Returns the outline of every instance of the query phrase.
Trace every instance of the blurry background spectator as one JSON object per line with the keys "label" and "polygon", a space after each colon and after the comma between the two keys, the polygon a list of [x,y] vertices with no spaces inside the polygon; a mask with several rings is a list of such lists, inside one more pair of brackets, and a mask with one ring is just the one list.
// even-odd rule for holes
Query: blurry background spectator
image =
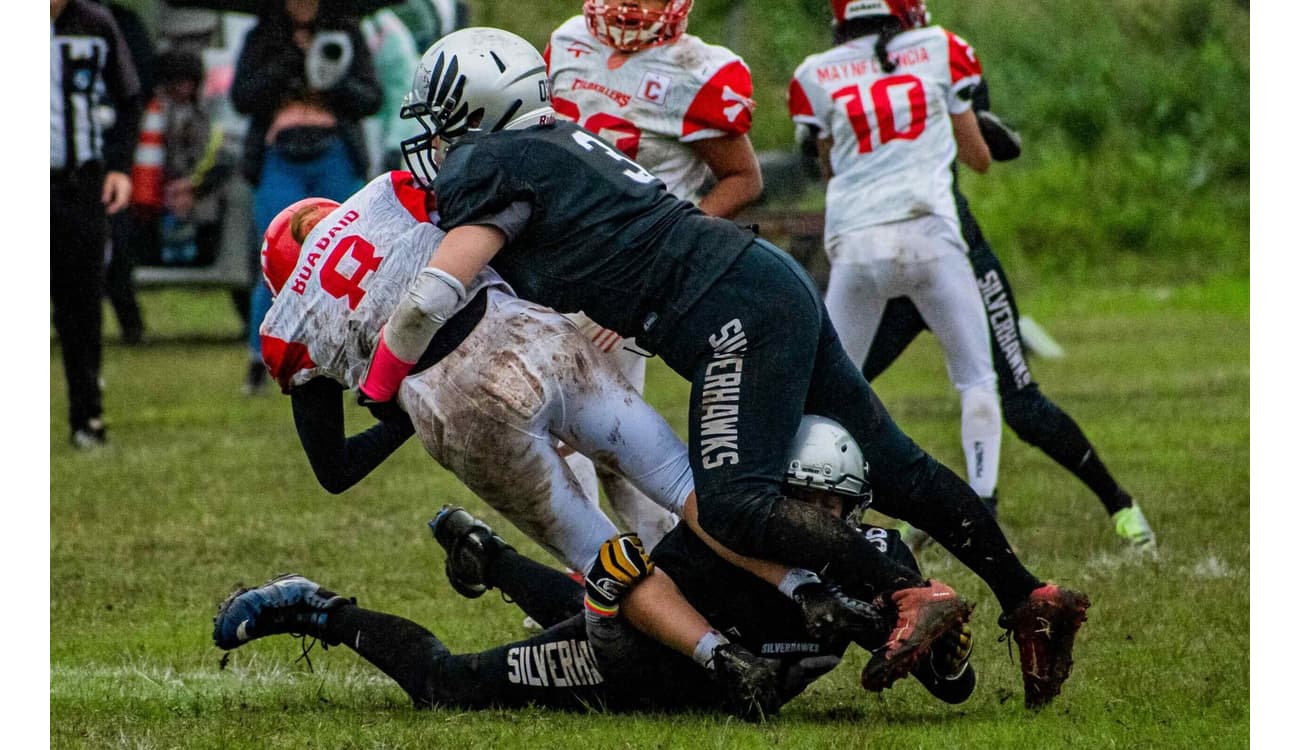
{"label": "blurry background spectator", "polygon": [[413,133],[407,132],[412,123],[400,120],[399,114],[405,96],[410,89],[417,63],[423,48],[417,49],[413,34],[396,13],[387,9],[382,9],[363,20],[362,27],[373,55],[383,91],[383,104],[377,116],[366,121],[367,134],[371,145],[370,157],[372,168],[377,171],[403,169],[400,142]]}
{"label": "blurry background spectator", "polygon": [[205,76],[202,60],[197,52],[189,50],[169,50],[158,55],[157,88],[145,111],[133,169],[133,199],[130,237],[137,256],[154,265],[207,265],[215,258],[220,238],[220,189],[232,168],[222,157],[223,134],[219,124],[214,123],[201,97]]}
{"label": "blurry background spectator", "polygon": [[[245,39],[230,92],[236,110],[251,117],[242,153],[242,173],[254,186],[253,209],[255,231],[260,235],[283,206],[309,195],[343,200],[361,187],[370,171],[360,120],[379,111],[383,96],[368,47],[356,19],[348,14],[348,3],[317,0],[284,0],[283,4],[269,3]],[[270,304],[270,293],[259,277],[252,288],[249,321],[249,365],[243,391],[253,395],[265,386],[266,372],[261,356],[258,328]],[[250,253],[260,249],[252,243]]]}
{"label": "blurry background spectator", "polygon": [[102,418],[102,395],[99,380],[102,349],[102,312],[107,224],[105,216],[119,211],[129,203],[131,187],[128,171],[139,118],[139,81],[123,37],[108,11],[88,0],[51,0],[50,50],[51,292],[54,324],[59,337],[69,396],[70,441],[78,449],[95,448],[106,444],[106,427]]}

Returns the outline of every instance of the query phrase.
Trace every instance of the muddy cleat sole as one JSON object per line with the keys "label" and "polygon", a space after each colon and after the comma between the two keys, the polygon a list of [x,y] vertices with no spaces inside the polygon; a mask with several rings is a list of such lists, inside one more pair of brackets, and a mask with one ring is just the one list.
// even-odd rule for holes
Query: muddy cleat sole
{"label": "muddy cleat sole", "polygon": [[309,635],[320,638],[328,613],[355,600],[341,597],[296,573],[279,576],[256,588],[237,588],[219,606],[213,621],[213,639],[216,646],[225,650],[234,649],[250,641],[270,635],[288,633]]}
{"label": "muddy cleat sole", "polygon": [[1121,509],[1112,515],[1117,536],[1137,551],[1154,556],[1157,552],[1156,537],[1149,523],[1139,506],[1135,503],[1129,507]]}
{"label": "muddy cleat sole", "polygon": [[494,533],[491,528],[461,507],[446,504],[428,524],[435,540],[446,552],[445,572],[453,589],[462,596],[472,599],[480,597],[491,587],[487,582],[487,569],[492,557],[502,549],[510,547]]}
{"label": "muddy cleat sole", "polygon": [[1019,648],[1026,707],[1033,709],[1047,705],[1059,694],[1071,671],[1073,646],[1076,634],[1086,620],[1086,611],[1091,604],[1087,596],[1052,584],[1046,584],[1033,591],[1027,600],[1009,614],[1004,614],[999,623],[1010,630]]}
{"label": "muddy cleat sole", "polygon": [[862,672],[861,683],[864,689],[873,692],[880,692],[911,672],[923,655],[927,654],[934,644],[954,631],[960,631],[970,617],[973,607],[946,585],[933,580],[928,586],[910,588],[894,592],[891,598],[898,611],[896,624],[884,647],[874,655]]}

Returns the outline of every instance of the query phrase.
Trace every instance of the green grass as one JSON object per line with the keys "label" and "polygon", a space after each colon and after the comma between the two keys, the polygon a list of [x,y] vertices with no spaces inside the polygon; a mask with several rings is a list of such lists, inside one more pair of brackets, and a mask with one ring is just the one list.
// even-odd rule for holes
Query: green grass
{"label": "green grass", "polygon": [[[572,715],[539,710],[469,713],[412,711],[400,691],[346,649],[313,652],[314,673],[307,670],[292,639],[271,639],[237,650],[224,670],[209,639],[215,605],[236,581],[255,583],[286,569],[305,573],[366,604],[423,622],[456,650],[478,649],[522,636],[521,615],[493,594],[473,602],[456,597],[441,574],[442,556],[423,524],[443,502],[464,503],[530,553],[542,554],[411,443],[361,485],[338,497],[316,486],[293,430],[287,397],[242,398],[238,392],[245,360],[233,311],[219,293],[149,292],[142,296],[154,340],[140,349],[108,345],[104,372],[112,448],[98,455],[74,454],[66,444],[64,384],[56,350],[51,353],[50,456],[50,721],[54,747],[890,747],[1240,747],[1248,744],[1249,286],[1243,278],[1225,276],[1196,286],[1020,289],[1021,303],[1067,348],[1067,359],[1032,363],[1043,389],[1078,420],[1120,480],[1137,495],[1161,538],[1162,561],[1143,566],[1121,554],[1100,504],[1072,477],[1008,433],[1003,446],[1001,493],[1007,534],[1034,571],[1086,590],[1095,603],[1077,646],[1075,672],[1060,700],[1037,716],[1023,710],[1018,670],[998,636],[995,602],[984,586],[938,550],[922,557],[927,570],[976,600],[978,691],[963,707],[940,706],[912,682],[876,697],[857,688],[860,651],[764,727],[709,717]],[[948,388],[934,341],[927,335],[876,386],[903,428],[950,466],[960,466],[956,397]],[[648,395],[678,429],[683,426],[686,384],[653,362]]]}

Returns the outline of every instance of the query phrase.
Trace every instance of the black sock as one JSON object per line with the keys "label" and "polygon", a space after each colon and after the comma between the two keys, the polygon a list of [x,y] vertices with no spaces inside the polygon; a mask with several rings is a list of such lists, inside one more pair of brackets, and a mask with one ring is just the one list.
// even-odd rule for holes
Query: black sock
{"label": "black sock", "polygon": [[879,503],[881,511],[907,522],[927,533],[988,584],[1004,609],[1009,611],[1021,602],[1042,583],[1024,567],[1012,551],[1009,542],[983,502],[970,487],[950,470],[931,459],[932,467],[909,497],[897,507],[890,507],[884,502]]}
{"label": "black sock", "polygon": [[510,548],[504,548],[492,558],[486,572],[487,584],[499,589],[528,615],[545,629],[583,611],[585,588],[565,573],[527,558]]}
{"label": "black sock", "polygon": [[429,707],[432,702],[432,686],[439,662],[449,654],[448,650],[431,632],[415,623],[395,615],[365,609],[348,603],[329,613],[320,638],[327,643],[345,645],[395,681],[411,698],[417,707]]}
{"label": "black sock", "polygon": [[1098,455],[1089,440],[1075,421],[1033,385],[1004,401],[1004,411],[1007,421],[1022,440],[1036,447],[1073,474],[1093,491],[1110,514],[1132,504],[1132,498],[1118,484]]}
{"label": "black sock", "polygon": [[868,601],[878,594],[920,585],[924,580],[919,574],[888,557],[862,535],[835,516],[810,504],[781,498],[774,504],[766,525],[763,541],[763,556],[775,561],[825,574],[830,579],[838,583],[851,595]]}

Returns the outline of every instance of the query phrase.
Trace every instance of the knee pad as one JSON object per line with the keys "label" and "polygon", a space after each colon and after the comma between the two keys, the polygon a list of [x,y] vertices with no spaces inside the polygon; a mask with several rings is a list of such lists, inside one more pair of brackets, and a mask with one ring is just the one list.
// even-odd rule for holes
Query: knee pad
{"label": "knee pad", "polygon": [[964,433],[969,431],[973,434],[988,434],[1001,430],[1001,408],[994,386],[976,386],[961,392],[962,427]]}

